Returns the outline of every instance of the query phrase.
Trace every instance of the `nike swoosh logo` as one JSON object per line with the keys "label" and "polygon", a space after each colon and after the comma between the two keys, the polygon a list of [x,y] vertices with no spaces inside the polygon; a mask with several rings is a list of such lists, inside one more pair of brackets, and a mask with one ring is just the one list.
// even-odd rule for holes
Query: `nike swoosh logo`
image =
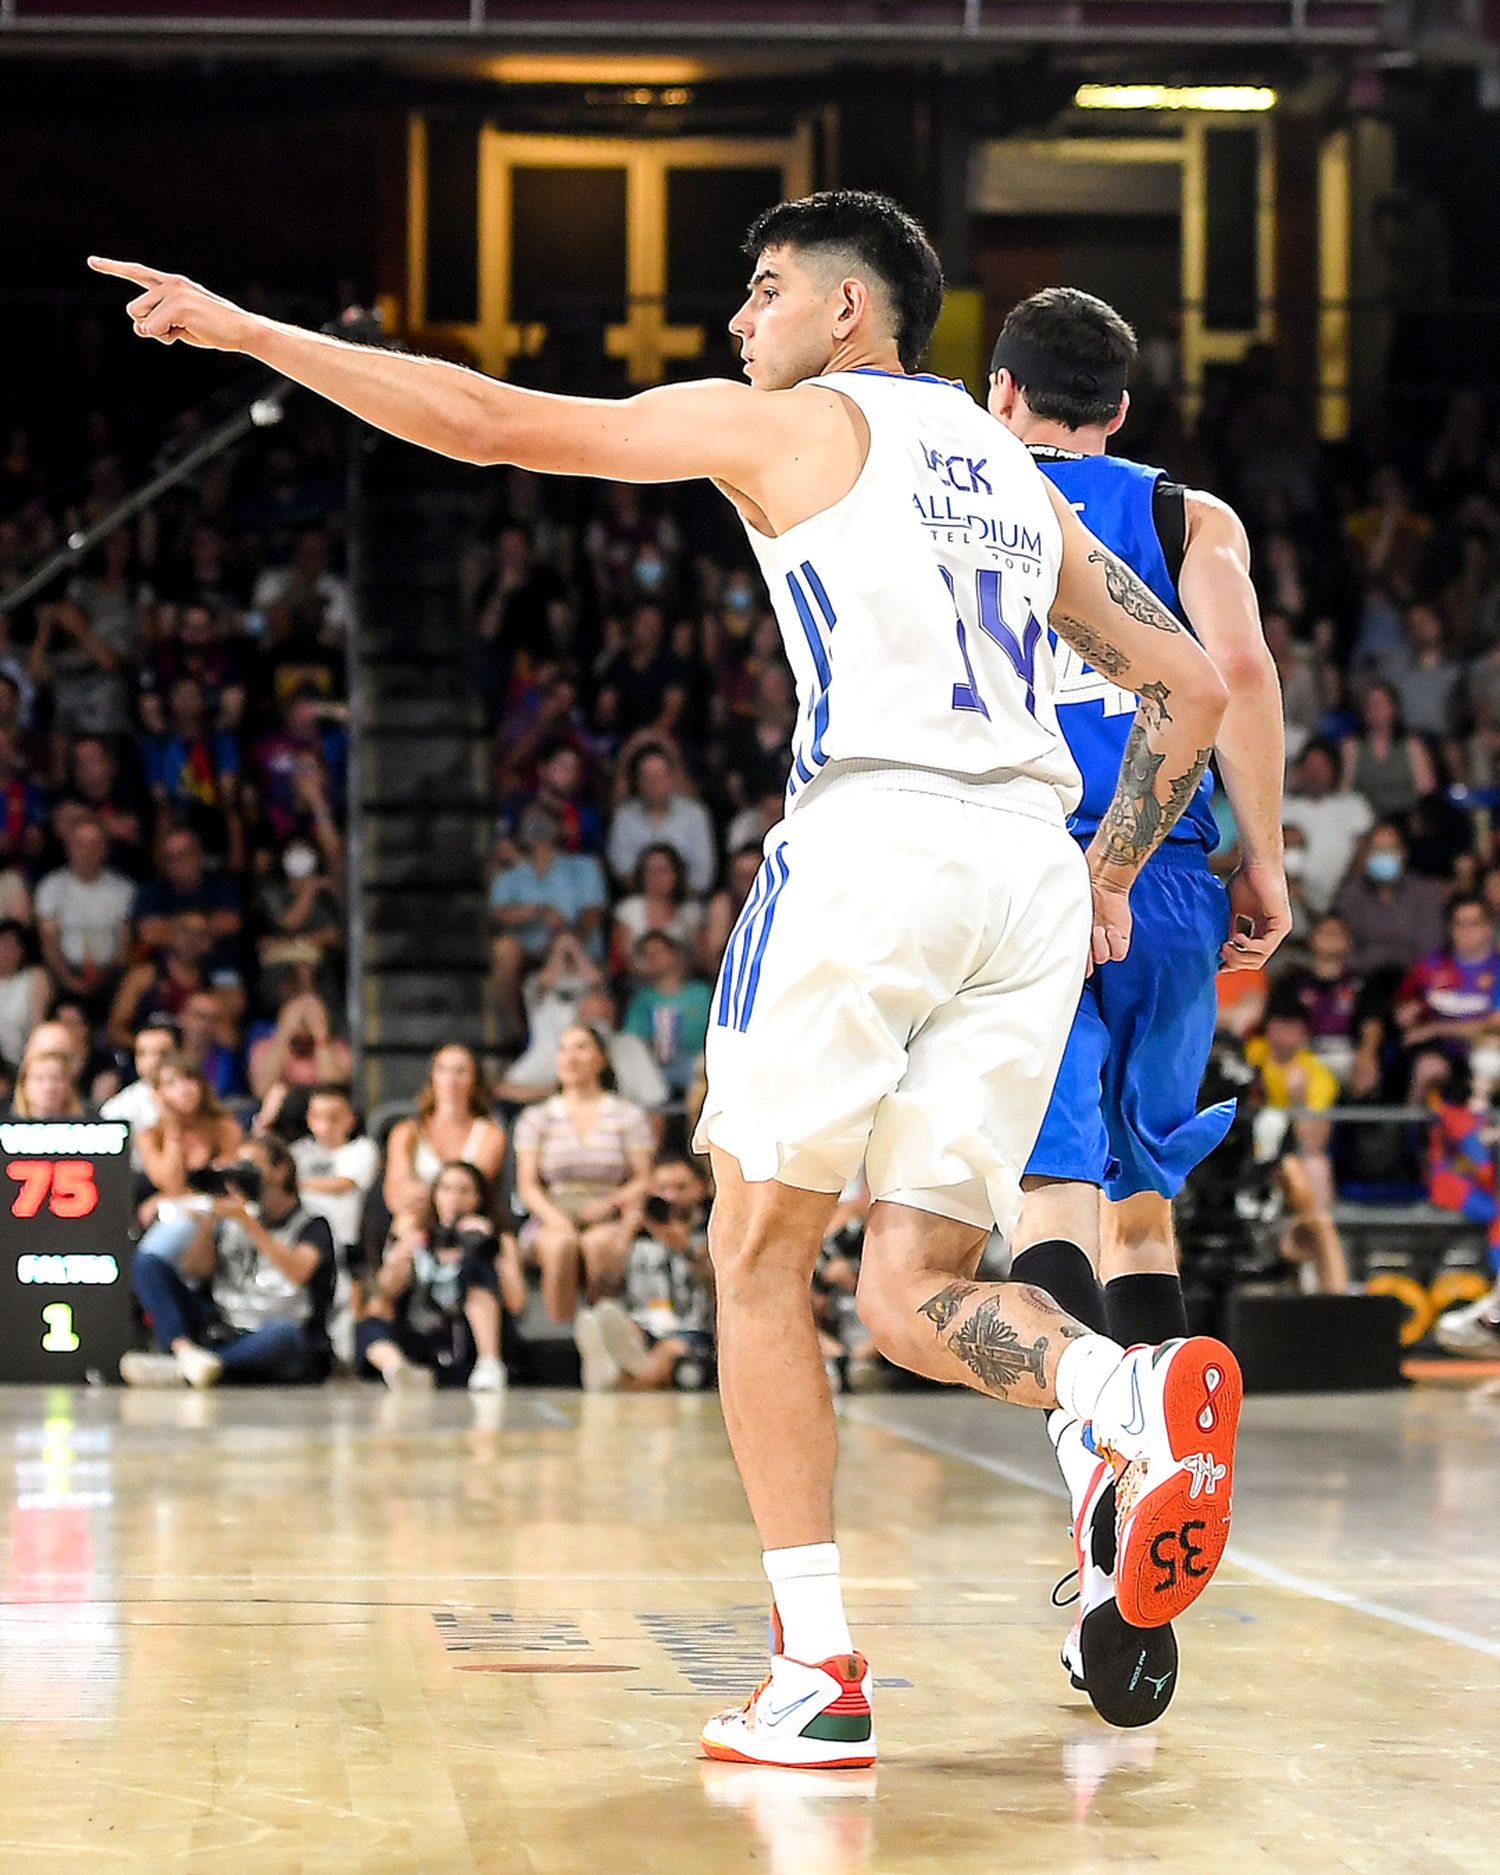
{"label": "nike swoosh logo", "polygon": [[1146,1425],[1146,1418],[1141,1396],[1138,1369],[1133,1367],[1130,1377],[1132,1396],[1132,1418],[1122,1424],[1122,1431],[1129,1436],[1138,1436],[1144,1432]]}
{"label": "nike swoosh logo", "polygon": [[766,1716],[769,1722],[777,1724],[804,1705],[811,1699],[816,1696],[816,1692],[810,1692],[785,1707],[777,1709],[767,1705]]}

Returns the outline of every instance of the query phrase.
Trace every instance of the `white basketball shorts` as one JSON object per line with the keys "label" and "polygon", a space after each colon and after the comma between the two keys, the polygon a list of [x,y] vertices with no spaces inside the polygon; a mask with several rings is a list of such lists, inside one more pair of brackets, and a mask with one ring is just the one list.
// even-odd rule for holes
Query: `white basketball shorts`
{"label": "white basketball shorts", "polygon": [[836,1193],[863,1167],[873,1196],[1008,1232],[1019,1210],[1021,1177],[1038,1134],[1079,999],[1092,923],[1087,865],[1061,819],[1022,787],[964,788],[898,769],[835,775],[767,837],[763,866],[729,942],[714,996],[707,1047],[708,1092],[694,1143],[716,1146],[737,1160],[745,1178]]}

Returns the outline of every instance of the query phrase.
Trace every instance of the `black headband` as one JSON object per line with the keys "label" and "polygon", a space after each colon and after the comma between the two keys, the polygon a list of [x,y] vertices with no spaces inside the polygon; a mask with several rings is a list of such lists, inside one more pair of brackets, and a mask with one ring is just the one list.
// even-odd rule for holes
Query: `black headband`
{"label": "black headband", "polygon": [[1124,364],[1081,365],[1018,334],[1001,333],[995,345],[991,367],[992,375],[1005,368],[1021,389],[1119,405],[1125,391],[1128,366]]}

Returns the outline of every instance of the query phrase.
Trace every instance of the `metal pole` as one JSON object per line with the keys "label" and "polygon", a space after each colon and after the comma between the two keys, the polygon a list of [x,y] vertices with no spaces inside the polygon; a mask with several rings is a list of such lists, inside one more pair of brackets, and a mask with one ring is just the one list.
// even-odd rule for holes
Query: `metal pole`
{"label": "metal pole", "polygon": [[65,545],[0,598],[0,611],[10,611],[22,604],[80,562],[95,547],[139,511],[253,430],[280,422],[283,403],[294,387],[289,380],[279,379],[236,416],[226,421],[181,459],[135,491],[100,521],[69,536]]}
{"label": "metal pole", "polygon": [[365,455],[374,438],[361,422],[351,418],[346,427],[348,455],[346,485],[348,516],[347,582],[352,604],[346,640],[346,686],[348,706],[345,817],[346,828],[345,915],[347,932],[345,1010],[352,1060],[352,1082],[357,1106],[365,1106],[369,1092],[365,1081],[364,986],[366,943],[365,915],[362,888],[365,847],[361,784],[361,770],[365,707],[365,683],[362,662],[363,587],[365,562]]}

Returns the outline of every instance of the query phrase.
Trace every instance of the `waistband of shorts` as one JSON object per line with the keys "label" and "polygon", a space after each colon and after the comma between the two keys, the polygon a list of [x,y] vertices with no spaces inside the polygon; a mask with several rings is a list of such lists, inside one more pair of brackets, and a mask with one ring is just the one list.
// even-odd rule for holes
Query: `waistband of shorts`
{"label": "waistband of shorts", "polygon": [[857,788],[943,798],[996,811],[1015,813],[1045,822],[1066,832],[1067,817],[1056,787],[1035,777],[1011,771],[984,777],[863,758],[848,758],[829,763],[796,800],[793,811],[802,811],[832,794]]}

